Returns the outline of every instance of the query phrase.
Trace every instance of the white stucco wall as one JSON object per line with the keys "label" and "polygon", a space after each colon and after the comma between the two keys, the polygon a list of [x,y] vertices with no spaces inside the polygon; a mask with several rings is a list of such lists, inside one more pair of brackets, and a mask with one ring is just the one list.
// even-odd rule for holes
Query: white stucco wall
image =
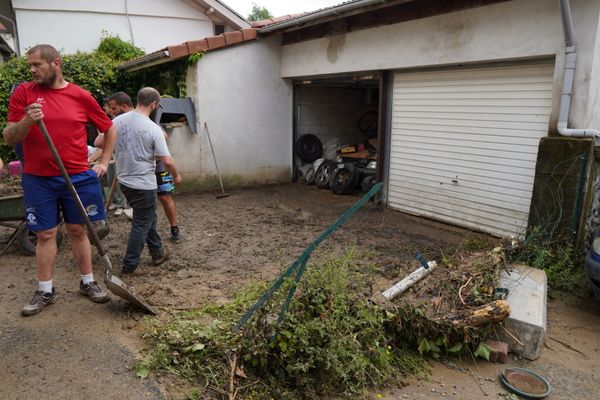
{"label": "white stucco wall", "polygon": [[[213,35],[213,23],[203,12],[199,6],[193,6],[181,0],[107,0],[100,1],[88,0],[54,0],[50,1],[26,0],[13,0],[19,34],[21,52],[34,45],[48,42],[67,54],[78,50],[89,51],[98,47],[103,31],[118,35],[122,40],[130,41],[147,52],[154,51],[163,47]],[[127,2],[127,15],[125,5]]]}
{"label": "white stucco wall", "polygon": [[[443,15],[353,32],[341,35],[282,46],[282,77],[307,77],[330,74],[377,70],[395,70],[498,61],[542,57],[556,57],[556,66],[552,126],[555,125],[562,82],[564,43],[558,1],[538,0],[515,0]],[[589,86],[596,45],[596,34],[600,5],[600,0],[571,0],[578,55],[578,63],[571,112],[570,127],[579,127],[592,121],[590,114],[593,110],[587,107],[590,95],[597,96],[597,87],[591,95]]]}
{"label": "white stucco wall", "polygon": [[589,80],[588,91],[588,100],[586,106],[586,114],[587,119],[584,123],[584,127],[593,127],[597,129],[600,129],[600,105],[600,23],[598,23],[596,29],[595,36],[595,46],[593,52],[593,61]]}
{"label": "white stucco wall", "polygon": [[[169,145],[176,159],[194,152],[193,166],[185,167],[193,172],[193,179],[202,185],[218,185],[215,168],[204,126],[207,123],[223,181],[229,185],[241,185],[258,183],[290,182],[292,172],[292,85],[280,77],[280,47],[278,37],[266,40],[260,40],[208,53],[199,61],[187,83],[188,95],[194,99],[197,113],[199,134],[189,140],[177,143],[173,140]],[[195,155],[199,145],[201,150],[199,156]]]}

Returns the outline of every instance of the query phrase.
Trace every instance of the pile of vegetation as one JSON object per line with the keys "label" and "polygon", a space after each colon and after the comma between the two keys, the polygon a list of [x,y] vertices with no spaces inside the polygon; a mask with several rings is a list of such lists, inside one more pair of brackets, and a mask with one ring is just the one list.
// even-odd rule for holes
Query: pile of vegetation
{"label": "pile of vegetation", "polygon": [[[417,348],[421,354],[427,354],[437,358],[441,356],[452,355],[489,359],[490,349],[483,343],[486,339],[495,338],[499,324],[493,320],[480,324],[469,323],[464,319],[473,310],[492,304],[503,296],[497,290],[499,274],[506,265],[503,249],[499,247],[490,248],[488,243],[479,244],[475,249],[471,242],[466,245],[457,249],[450,255],[443,255],[437,262],[437,267],[428,276],[408,290],[404,295],[393,301],[395,309],[394,313],[398,319],[395,325],[400,328],[400,334],[406,342]],[[416,261],[411,270],[415,269],[420,265]]]}
{"label": "pile of vegetation", "polygon": [[309,265],[281,324],[275,322],[287,292],[285,285],[237,334],[234,328],[241,316],[260,296],[267,287],[261,285],[237,297],[233,302],[223,305],[209,305],[199,310],[170,315],[166,318],[149,320],[144,336],[152,344],[137,373],[144,378],[153,369],[159,374],[167,372],[193,382],[197,388],[191,397],[266,398],[290,399],[315,398],[325,395],[359,395],[370,389],[380,388],[401,381],[404,376],[424,373],[424,365],[416,353],[406,348],[403,340],[402,317],[372,299],[370,289],[372,270],[358,260],[362,257],[353,250],[342,257]]}

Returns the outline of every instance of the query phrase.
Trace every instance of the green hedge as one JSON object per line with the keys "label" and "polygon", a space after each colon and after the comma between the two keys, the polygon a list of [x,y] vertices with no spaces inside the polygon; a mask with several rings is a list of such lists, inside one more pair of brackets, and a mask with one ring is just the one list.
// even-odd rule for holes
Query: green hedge
{"label": "green hedge", "polygon": [[[141,56],[144,52],[130,43],[125,42],[118,37],[105,34],[101,40],[100,46],[94,52],[79,52],[68,55],[63,55],[63,72],[65,79],[87,89],[100,103],[104,97],[117,91],[122,90],[134,96],[141,84],[144,74],[127,74],[117,69],[118,65],[125,61]],[[5,128],[8,115],[8,105],[12,86],[16,83],[30,80],[30,75],[27,64],[26,56],[12,59],[0,66],[0,132]],[[0,134],[0,157],[5,161],[15,159],[13,148],[5,145]]]}

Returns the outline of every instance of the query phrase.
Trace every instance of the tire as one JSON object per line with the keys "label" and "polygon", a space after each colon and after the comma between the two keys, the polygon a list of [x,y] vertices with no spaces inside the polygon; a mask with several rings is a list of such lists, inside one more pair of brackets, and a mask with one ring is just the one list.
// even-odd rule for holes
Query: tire
{"label": "tire", "polygon": [[322,144],[318,137],[312,134],[304,134],[297,139],[295,148],[296,154],[302,161],[307,162],[312,162],[320,158],[321,158],[323,149]]}
{"label": "tire", "polygon": [[315,184],[318,188],[325,189],[329,188],[331,179],[335,170],[336,166],[336,162],[329,160],[324,160],[321,164],[317,170],[315,177]]}
{"label": "tire", "polygon": [[367,176],[362,180],[361,185],[362,191],[366,193],[375,185],[376,181],[376,177],[374,176]]}
{"label": "tire", "polygon": [[330,187],[335,194],[350,194],[354,192],[358,186],[360,175],[357,169],[350,165],[347,165],[343,167],[336,170],[333,175],[330,182]]}
{"label": "tire", "polygon": [[[19,232],[17,240],[19,247],[29,255],[36,255],[37,236],[37,232],[29,230],[25,225]],[[60,247],[63,240],[63,235],[60,227],[57,233],[56,240],[57,248]]]}

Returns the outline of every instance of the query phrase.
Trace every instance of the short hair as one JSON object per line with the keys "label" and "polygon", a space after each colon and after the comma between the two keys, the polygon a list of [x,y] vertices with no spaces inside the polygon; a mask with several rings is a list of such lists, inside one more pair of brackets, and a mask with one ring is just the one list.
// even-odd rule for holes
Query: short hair
{"label": "short hair", "polygon": [[131,99],[129,95],[124,92],[120,91],[115,93],[106,100],[109,101],[113,101],[118,105],[126,105],[130,107],[134,107]]}
{"label": "short hair", "polygon": [[160,102],[160,93],[155,89],[151,87],[144,87],[138,91],[137,96],[137,105],[148,106],[153,102]]}
{"label": "short hair", "polygon": [[47,44],[41,44],[31,47],[27,52],[28,56],[33,54],[39,52],[42,59],[46,60],[48,63],[52,63],[54,61],[58,59],[62,66],[62,59],[60,55],[56,49],[52,46]]}

